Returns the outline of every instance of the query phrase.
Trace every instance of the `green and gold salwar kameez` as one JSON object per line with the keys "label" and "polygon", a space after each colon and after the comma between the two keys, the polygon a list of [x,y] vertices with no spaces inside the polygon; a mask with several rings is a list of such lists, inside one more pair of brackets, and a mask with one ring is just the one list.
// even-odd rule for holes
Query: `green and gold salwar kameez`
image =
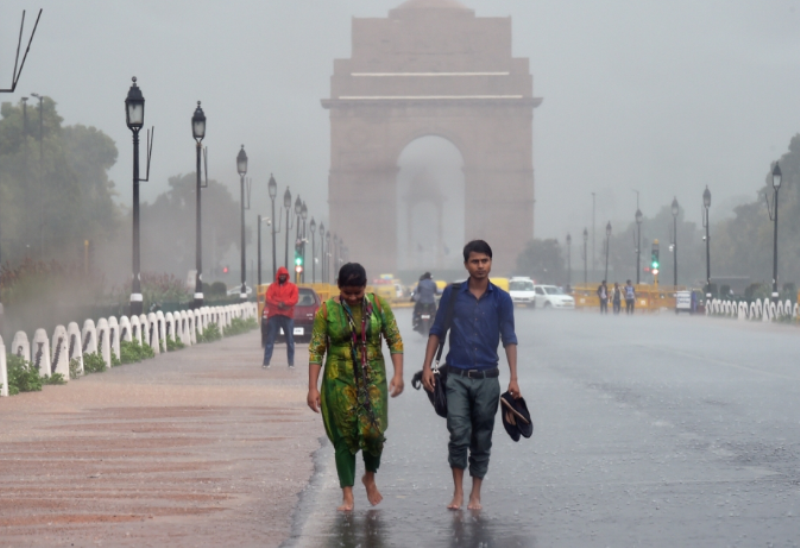
{"label": "green and gold salwar kameez", "polygon": [[353,487],[355,478],[355,455],[361,449],[367,471],[376,472],[379,466],[388,422],[387,401],[388,397],[386,366],[382,352],[382,338],[386,339],[391,354],[403,354],[403,344],[395,318],[388,304],[373,294],[367,294],[361,306],[351,307],[335,298],[329,299],[320,309],[315,318],[309,349],[310,363],[322,365],[323,356],[327,353],[320,393],[321,411],[327,435],[335,448],[336,464],[341,487]]}

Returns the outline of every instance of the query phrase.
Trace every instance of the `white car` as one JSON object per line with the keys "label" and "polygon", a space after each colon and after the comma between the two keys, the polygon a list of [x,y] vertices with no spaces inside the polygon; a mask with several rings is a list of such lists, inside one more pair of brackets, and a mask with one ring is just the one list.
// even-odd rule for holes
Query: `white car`
{"label": "white car", "polygon": [[512,277],[509,281],[509,293],[512,299],[515,304],[533,305],[535,293],[533,281],[529,278],[525,277]]}
{"label": "white car", "polygon": [[552,285],[535,285],[534,288],[535,295],[534,300],[534,306],[538,308],[549,309],[575,309],[575,302],[573,297],[564,293],[559,287]]}

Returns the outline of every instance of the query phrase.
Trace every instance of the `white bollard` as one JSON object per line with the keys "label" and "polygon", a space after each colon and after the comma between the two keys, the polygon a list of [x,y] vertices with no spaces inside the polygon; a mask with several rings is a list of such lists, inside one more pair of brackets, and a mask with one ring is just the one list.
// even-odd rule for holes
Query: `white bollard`
{"label": "white bollard", "polygon": [[111,358],[110,331],[108,321],[104,318],[99,318],[97,325],[97,330],[98,346],[99,352],[105,363],[107,370],[112,366]]}
{"label": "white bollard", "polygon": [[196,336],[197,334],[196,322],[197,322],[195,311],[191,310],[186,312],[187,318],[188,334],[192,345],[197,344]]}
{"label": "white bollard", "polygon": [[171,312],[167,312],[165,315],[166,337],[175,341],[178,341],[179,339],[176,332],[176,322],[174,317]]}
{"label": "white bollard", "polygon": [[130,320],[132,339],[137,341],[140,346],[143,342],[142,329],[141,323],[139,317],[134,315],[135,316],[131,316]]}
{"label": "white bollard", "polygon": [[97,344],[97,331],[93,320],[87,319],[84,323],[82,331],[82,352],[90,354],[96,353],[98,349]]}
{"label": "white bollard", "polygon": [[189,321],[187,312],[185,310],[181,310],[177,318],[179,326],[178,331],[180,335],[181,340],[187,347],[192,345],[191,334],[189,328]]}
{"label": "white bollard", "polygon": [[6,357],[6,350],[5,346],[3,342],[2,336],[0,336],[0,397],[9,397],[8,383],[8,379]]}
{"label": "white bollard", "polygon": [[51,348],[52,354],[51,363],[52,373],[60,373],[67,382],[70,380],[68,348],[68,337],[66,328],[62,325],[58,325],[54,330],[51,343]]}
{"label": "white bollard", "polygon": [[140,314],[139,319],[141,327],[141,339],[142,343],[150,344],[150,324],[148,318],[145,314]]}
{"label": "white bollard", "polygon": [[166,331],[166,321],[163,312],[160,310],[156,312],[156,317],[158,329],[157,328],[158,337],[161,342],[161,346],[164,352],[167,352]]}
{"label": "white bollard", "polygon": [[147,336],[148,343],[153,349],[155,355],[160,355],[160,350],[158,328],[158,323],[157,318],[155,314],[151,312],[147,316],[148,327]]}
{"label": "white bollard", "polygon": [[40,377],[49,377],[51,374],[51,367],[49,341],[46,331],[40,327],[35,333],[32,342],[32,363],[39,371]]}
{"label": "white bollard", "polygon": [[29,341],[26,333],[22,331],[17,331],[12,340],[11,353],[19,357],[21,357],[26,361],[30,363],[31,361],[31,350]]}
{"label": "white bollard", "polygon": [[108,318],[109,330],[110,328],[109,337],[111,351],[118,360],[120,357],[120,342],[121,338],[120,327],[117,318],[112,316]]}
{"label": "white bollard", "polygon": [[130,320],[128,317],[124,315],[120,317],[119,323],[120,337],[120,341],[124,340],[125,341],[132,342],[133,339],[132,328]]}
{"label": "white bollard", "polygon": [[81,330],[76,322],[70,322],[67,327],[68,343],[68,356],[71,362],[73,359],[77,360],[77,368],[79,376],[84,374]]}

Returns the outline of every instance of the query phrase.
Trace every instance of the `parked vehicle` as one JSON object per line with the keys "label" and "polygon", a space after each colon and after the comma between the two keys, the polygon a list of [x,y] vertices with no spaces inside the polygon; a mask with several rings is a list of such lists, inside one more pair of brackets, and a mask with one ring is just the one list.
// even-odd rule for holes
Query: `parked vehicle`
{"label": "parked vehicle", "polygon": [[552,285],[534,285],[534,306],[543,309],[575,309],[575,302],[573,297],[567,294],[559,287]]}
{"label": "parked vehicle", "polygon": [[[295,341],[310,341],[314,319],[317,312],[321,306],[322,302],[318,294],[313,289],[304,287],[298,287],[298,301],[294,311],[294,328],[293,332]],[[284,334],[281,328],[278,338],[278,340],[284,339]]]}
{"label": "parked vehicle", "polygon": [[534,283],[532,279],[527,277],[512,277],[509,282],[509,292],[513,302],[516,304],[527,305],[533,306],[535,294],[534,287]]}

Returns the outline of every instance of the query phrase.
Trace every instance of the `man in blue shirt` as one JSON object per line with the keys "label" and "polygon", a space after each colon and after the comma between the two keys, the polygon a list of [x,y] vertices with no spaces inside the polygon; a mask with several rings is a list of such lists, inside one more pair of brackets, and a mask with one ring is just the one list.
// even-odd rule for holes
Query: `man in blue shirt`
{"label": "man in blue shirt", "polygon": [[463,475],[468,463],[473,482],[468,508],[472,510],[481,510],[480,492],[483,479],[488,469],[493,430],[500,394],[497,348],[501,338],[509,365],[511,378],[508,390],[514,398],[520,397],[517,375],[517,340],[514,329],[513,304],[510,295],[489,281],[492,261],[492,250],[485,241],[475,240],[465,246],[463,253],[469,280],[456,289],[451,286],[445,289],[435,321],[430,333],[423,369],[423,385],[432,392],[435,380],[431,368],[431,364],[443,333],[446,313],[450,299],[455,299],[452,323],[450,329],[446,387],[448,411],[447,424],[450,434],[449,459],[454,481],[454,496],[447,508],[458,511],[463,505]]}

